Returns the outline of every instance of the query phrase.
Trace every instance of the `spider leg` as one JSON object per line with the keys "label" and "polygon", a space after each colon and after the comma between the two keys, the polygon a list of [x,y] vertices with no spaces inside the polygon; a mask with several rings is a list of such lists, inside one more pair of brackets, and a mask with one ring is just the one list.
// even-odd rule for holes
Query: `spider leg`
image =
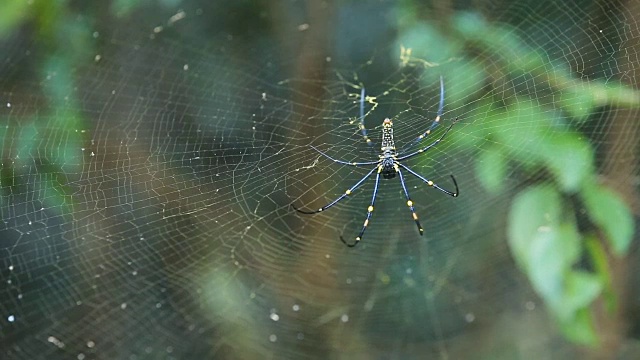
{"label": "spider leg", "polygon": [[458,119],[456,118],[454,121],[445,131],[439,138],[429,145],[425,147],[406,155],[401,156],[397,158],[397,161],[405,160],[430,149],[431,148],[437,145],[447,134],[451,129],[455,123]]}
{"label": "spider leg", "polygon": [[377,168],[376,179],[374,189],[370,206],[367,209],[367,215],[362,228],[360,232],[356,238],[355,237],[355,242],[350,244],[346,242],[342,236],[339,237],[343,243],[349,247],[354,247],[360,242],[367,227],[373,211],[374,209],[374,203],[377,195],[379,182],[381,173],[383,168],[381,164]]}
{"label": "spider leg", "polygon": [[401,152],[406,150],[430,135],[433,130],[439,125],[443,113],[444,101],[444,85],[443,78],[444,77],[440,76],[440,97],[438,110],[437,115],[435,119],[427,130],[410,143],[403,146],[402,150]]}
{"label": "spider leg", "polygon": [[364,162],[348,162],[341,160],[335,159],[318,149],[312,145],[310,145],[313,149],[325,157],[337,163],[345,165],[353,166],[357,166],[372,165],[376,164],[380,161],[379,160]]}
{"label": "spider leg", "polygon": [[453,197],[457,197],[460,194],[458,186],[454,176],[450,175],[453,181],[455,187],[455,191],[452,192],[441,187],[432,181],[427,179],[421,175],[412,170],[408,167],[400,163],[396,163],[400,166],[405,169],[412,174],[417,177],[428,185],[435,188],[444,193],[448,195]]}
{"label": "spider leg", "polygon": [[374,146],[374,145],[373,141],[369,138],[367,134],[367,130],[364,124],[364,109],[365,91],[364,87],[362,87],[360,97],[360,111],[359,124],[359,128],[366,143],[370,146]]}
{"label": "spider leg", "polygon": [[376,166],[370,171],[354,185],[343,193],[343,194],[336,199],[324,206],[314,211],[309,211],[298,208],[293,204],[290,205],[297,211],[304,214],[315,214],[323,211],[331,207],[349,195],[357,188],[367,179],[371,176],[371,174],[378,168]]}
{"label": "spider leg", "polygon": [[417,213],[415,211],[412,200],[410,198],[405,182],[403,175],[401,171],[398,166],[396,164],[395,169],[399,176],[400,180],[405,196],[407,203],[406,203],[410,210],[411,210],[413,219],[415,222],[418,228],[420,235],[422,236],[424,232],[424,230],[421,225],[418,219]]}

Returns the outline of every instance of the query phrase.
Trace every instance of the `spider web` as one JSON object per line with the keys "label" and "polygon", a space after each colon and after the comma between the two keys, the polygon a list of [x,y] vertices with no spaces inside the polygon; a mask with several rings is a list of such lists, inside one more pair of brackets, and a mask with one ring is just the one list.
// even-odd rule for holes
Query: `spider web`
{"label": "spider web", "polygon": [[[87,32],[88,44],[71,55],[63,49],[50,50],[25,29],[4,39],[0,70],[0,135],[3,139],[0,244],[0,345],[5,358],[152,359],[217,358],[512,358],[534,353],[543,358],[566,357],[584,350],[563,339],[525,275],[516,267],[507,243],[507,216],[513,195],[525,185],[548,180],[554,171],[539,169],[540,143],[567,129],[581,134],[593,148],[597,175],[636,205],[637,174],[638,96],[634,91],[638,61],[638,0],[606,5],[602,2],[492,1],[452,8],[441,4],[349,3],[318,10],[314,2],[283,7],[269,4],[257,15],[251,5],[223,4],[203,6],[185,1],[180,11],[141,9]],[[364,121],[371,139],[379,146],[383,118],[393,119],[396,146],[402,150],[431,125],[438,108],[440,75],[445,83],[445,110],[440,127],[414,150],[436,139],[456,118],[460,119],[441,144],[403,163],[446,189],[453,189],[449,175],[455,175],[462,195],[453,199],[406,173],[407,186],[426,234],[419,237],[398,179],[381,180],[375,210],[360,246],[347,249],[338,238],[353,239],[361,228],[373,189],[373,176],[344,201],[316,216],[295,213],[289,204],[314,210],[333,200],[363,177],[370,168],[337,165],[310,148],[310,144],[344,162],[377,160],[379,147],[367,147],[358,129],[361,88],[366,90]],[[301,17],[305,11],[331,12],[331,30]],[[511,51],[523,61],[505,67],[500,51]],[[632,330],[622,346],[630,355],[638,353]],[[539,128],[535,112],[553,119],[553,126]],[[495,116],[496,110],[511,105],[515,110],[507,116]],[[532,134],[525,142],[509,141],[522,132]],[[598,96],[585,98],[583,90],[591,85]],[[482,161],[504,165],[483,171]],[[466,29],[474,24],[488,30]]]}

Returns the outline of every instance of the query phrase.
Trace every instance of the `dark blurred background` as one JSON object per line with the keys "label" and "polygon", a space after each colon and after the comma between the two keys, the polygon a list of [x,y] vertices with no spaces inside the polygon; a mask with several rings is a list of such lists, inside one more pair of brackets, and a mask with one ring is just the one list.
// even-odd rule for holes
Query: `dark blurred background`
{"label": "dark blurred background", "polygon": [[[640,38],[638,27],[639,1],[265,1],[113,0],[97,2],[81,1],[9,0],[0,3],[0,354],[7,359],[299,359],[303,358],[396,359],[562,359],[572,356],[590,359],[634,359],[640,357],[637,235]],[[353,239],[361,228],[373,193],[373,176],[347,199],[318,215],[295,213],[290,204],[314,210],[341,196],[372,168],[335,164],[310,146],[346,162],[378,160],[378,147],[368,148],[359,129],[361,105],[368,134],[379,145],[382,119],[392,118],[397,149],[407,153],[430,144],[458,119],[442,143],[403,163],[444,188],[453,189],[449,175],[455,175],[461,195],[453,199],[406,173],[407,186],[426,234],[421,237],[414,226],[399,179],[381,180],[374,213],[359,247],[346,248],[339,238]],[[438,110],[441,77],[445,92],[442,122],[425,141],[410,145],[432,125]]]}

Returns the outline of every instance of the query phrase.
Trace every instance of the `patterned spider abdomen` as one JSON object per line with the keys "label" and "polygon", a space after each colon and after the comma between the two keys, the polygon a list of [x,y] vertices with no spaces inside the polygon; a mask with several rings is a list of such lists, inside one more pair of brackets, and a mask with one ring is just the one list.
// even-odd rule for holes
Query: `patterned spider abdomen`
{"label": "patterned spider abdomen", "polygon": [[397,172],[396,165],[395,166],[396,150],[393,135],[393,122],[388,118],[386,118],[383,123],[381,147],[382,154],[380,155],[381,163],[380,165],[383,178],[387,179],[391,179],[395,177]]}
{"label": "patterned spider abdomen", "polygon": [[382,135],[381,150],[383,155],[389,152],[395,155],[396,150],[394,142],[393,133],[393,123],[390,118],[386,118],[383,123]]}

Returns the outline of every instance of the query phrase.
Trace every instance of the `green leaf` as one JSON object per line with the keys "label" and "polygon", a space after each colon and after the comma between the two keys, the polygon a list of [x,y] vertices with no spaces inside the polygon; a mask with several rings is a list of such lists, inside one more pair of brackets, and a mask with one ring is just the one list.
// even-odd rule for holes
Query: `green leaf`
{"label": "green leaf", "polygon": [[530,266],[530,247],[533,245],[531,239],[540,233],[548,233],[548,230],[557,228],[558,221],[560,213],[560,198],[558,193],[550,186],[542,186],[531,187],[523,191],[516,196],[510,209],[508,233],[510,246],[517,262],[526,269]]}
{"label": "green leaf", "polygon": [[591,87],[590,87],[585,83],[579,88],[574,88],[564,89],[559,96],[559,103],[562,108],[569,113],[569,115],[580,121],[586,120],[588,116],[596,105],[594,98],[594,94],[590,92]]}
{"label": "green leaf", "polygon": [[10,31],[22,21],[27,17],[29,11],[30,5],[29,1],[21,0],[5,0],[0,3],[0,36],[4,35]]}
{"label": "green leaf", "polygon": [[476,159],[475,166],[475,170],[477,178],[487,191],[493,193],[497,193],[499,189],[503,186],[506,177],[507,165],[507,159],[499,147],[495,146],[491,146],[486,150],[481,152]]}
{"label": "green leaf", "polygon": [[564,286],[564,271],[570,267],[576,260],[579,254],[579,245],[577,232],[560,224],[561,202],[559,193],[550,186],[541,185],[529,188],[520,193],[514,200],[510,211],[508,232],[510,248],[517,262],[530,278],[532,285],[554,311],[559,313],[563,302]]}
{"label": "green leaf", "polygon": [[577,120],[581,122],[587,120],[594,108],[607,105],[613,105],[617,107],[627,107],[632,108],[640,106],[640,91],[636,90],[629,86],[612,82],[592,81],[588,82],[572,78],[569,71],[562,73],[555,73],[551,80],[552,84],[559,89],[559,103],[565,111],[566,111]]}
{"label": "green leaf", "polygon": [[569,339],[583,344],[595,344],[597,340],[589,310],[590,303],[602,292],[603,281],[598,275],[571,270],[580,257],[581,249],[580,235],[574,222],[562,218],[562,203],[560,193],[550,185],[539,185],[526,189],[517,195],[510,210],[508,232],[510,248],[518,264],[528,276],[534,289],[542,298],[550,311],[559,323],[562,330]]}
{"label": "green leaf", "polygon": [[531,238],[530,251],[528,255],[530,265],[528,269],[528,274],[536,291],[542,296],[547,304],[557,316],[565,317],[576,310],[571,307],[567,307],[568,301],[566,278],[571,267],[579,259],[580,249],[580,237],[575,227],[568,224],[554,225],[548,222],[548,225],[541,225],[535,234]]}
{"label": "green leaf", "polygon": [[621,199],[619,195],[603,186],[599,186],[593,181],[588,181],[583,187],[581,193],[589,217],[605,234],[607,239],[616,255],[621,256],[626,254],[630,245],[634,231],[634,224],[630,209],[625,202]]}
{"label": "green leaf", "polygon": [[440,67],[440,73],[444,76],[447,108],[451,109],[464,106],[473,95],[478,93],[484,85],[487,76],[484,65],[478,62],[462,58],[452,63],[446,64]]}
{"label": "green leaf", "polygon": [[606,89],[604,91],[596,93],[599,94],[605,93],[607,95],[595,98],[599,105],[606,105],[610,104],[619,107],[637,108],[640,104],[640,91],[639,91],[628,85],[623,84],[611,85],[612,83],[601,84],[596,82],[590,86],[599,86]]}
{"label": "green leaf", "polygon": [[540,148],[547,166],[553,174],[561,189],[566,192],[573,193],[578,191],[584,182],[592,172],[593,168],[593,151],[588,142],[583,140],[573,133],[562,132],[540,139],[542,143]]}
{"label": "green leaf", "polygon": [[486,123],[493,123],[498,121],[504,117],[504,110],[496,108],[494,103],[488,99],[478,100],[478,104],[471,111],[460,118],[458,123],[455,125],[453,130],[449,133],[447,141],[453,143],[458,148],[465,148],[470,150],[474,150],[482,144],[487,141],[487,137],[491,136],[491,129],[487,127]]}
{"label": "green leaf", "polygon": [[598,275],[603,286],[603,297],[608,311],[614,312],[617,306],[617,297],[612,285],[611,275],[608,266],[606,252],[602,244],[594,234],[588,234],[585,239],[586,248],[589,254],[591,262],[593,265],[595,273]]}
{"label": "green leaf", "polygon": [[512,159],[530,167],[539,165],[544,148],[541,140],[549,136],[549,125],[552,120],[540,105],[523,98],[507,107],[507,111],[499,121],[495,124],[485,124],[495,128],[497,141],[507,147],[510,155]]}
{"label": "green leaf", "polygon": [[563,309],[565,314],[574,314],[582,308],[587,308],[598,296],[602,290],[602,282],[597,275],[580,271],[571,271],[566,274],[565,283],[565,291]]}
{"label": "green leaf", "polygon": [[573,318],[562,321],[559,322],[562,333],[570,340],[580,344],[596,346],[598,342],[598,339],[594,329],[592,316],[588,309],[579,310]]}

